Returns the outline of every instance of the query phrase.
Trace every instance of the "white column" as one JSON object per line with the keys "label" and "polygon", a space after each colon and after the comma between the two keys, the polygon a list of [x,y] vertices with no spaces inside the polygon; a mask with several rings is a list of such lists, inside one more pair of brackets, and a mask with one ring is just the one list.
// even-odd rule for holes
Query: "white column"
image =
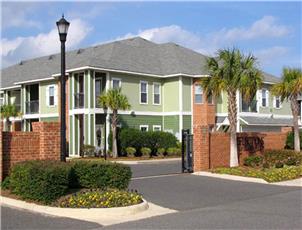
{"label": "white column", "polygon": [[240,132],[240,122],[239,118],[240,118],[239,114],[240,110],[240,94],[238,89],[236,93],[237,110],[237,121],[236,128],[236,132]]}
{"label": "white column", "polygon": [[[109,148],[108,138],[109,140],[110,126],[110,114],[108,109],[108,114],[107,114],[105,123],[106,127],[106,140],[107,152]],[[110,87],[110,75],[108,72],[106,75],[106,85],[105,87],[106,93]]]}
{"label": "white column", "polygon": [[183,127],[183,87],[182,76],[180,76],[179,79],[179,138],[177,138],[181,141],[182,141],[181,138],[182,138],[181,135]]}

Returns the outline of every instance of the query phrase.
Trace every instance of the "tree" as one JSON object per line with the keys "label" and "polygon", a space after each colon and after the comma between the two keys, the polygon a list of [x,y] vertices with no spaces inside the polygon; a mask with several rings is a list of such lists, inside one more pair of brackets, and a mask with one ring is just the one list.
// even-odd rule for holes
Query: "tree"
{"label": "tree", "polygon": [[230,125],[231,144],[230,147],[230,166],[233,167],[238,166],[237,137],[236,133],[237,115],[237,103],[236,96],[238,90],[246,102],[250,102],[254,98],[257,91],[262,85],[262,74],[256,67],[256,58],[250,54],[246,56],[241,53],[238,49],[232,48],[234,49],[227,49],[219,50],[217,58],[212,57],[207,59],[206,67],[207,67],[210,77],[201,79],[200,82],[207,97],[211,95],[217,97],[224,91],[226,91],[228,96],[228,117]]}
{"label": "tree", "polygon": [[6,105],[1,106],[1,117],[6,120],[7,124],[7,129],[9,132],[11,125],[11,121],[8,119],[11,117],[17,117],[21,115],[18,111],[15,105],[8,104]]}
{"label": "tree", "polygon": [[100,95],[98,99],[98,103],[101,107],[105,108],[109,108],[112,112],[112,120],[111,124],[112,130],[112,148],[113,156],[115,159],[118,155],[117,150],[117,138],[116,140],[117,131],[116,131],[118,120],[118,110],[126,110],[131,108],[131,106],[128,101],[127,97],[121,93],[121,89],[119,88],[117,89],[110,89],[106,92],[104,94]]}
{"label": "tree", "polygon": [[291,108],[293,117],[294,137],[294,147],[295,151],[300,151],[300,146],[299,127],[298,123],[299,109],[299,105],[298,98],[302,91],[302,73],[301,69],[295,68],[283,68],[282,80],[281,82],[276,84],[272,87],[272,91],[273,95],[281,97],[281,101],[288,100],[290,101]]}

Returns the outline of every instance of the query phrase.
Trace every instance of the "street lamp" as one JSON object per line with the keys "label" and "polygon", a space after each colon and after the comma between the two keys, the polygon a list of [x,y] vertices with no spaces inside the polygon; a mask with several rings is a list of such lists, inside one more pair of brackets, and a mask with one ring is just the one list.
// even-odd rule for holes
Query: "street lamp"
{"label": "street lamp", "polygon": [[69,26],[70,24],[69,22],[65,20],[64,15],[62,15],[62,18],[58,21],[56,23],[61,43],[61,80],[60,78],[61,86],[61,111],[60,115],[61,129],[61,145],[60,147],[61,153],[60,157],[61,161],[65,162],[66,160],[66,108],[66,93],[65,84],[66,86],[65,77],[65,44]]}
{"label": "street lamp", "polygon": [[106,130],[107,132],[106,128],[107,124],[106,126],[107,122],[107,115],[108,109],[105,105],[105,107],[103,107],[103,109],[105,117],[104,133],[105,138],[104,147],[104,158],[106,161],[107,157],[107,141]]}

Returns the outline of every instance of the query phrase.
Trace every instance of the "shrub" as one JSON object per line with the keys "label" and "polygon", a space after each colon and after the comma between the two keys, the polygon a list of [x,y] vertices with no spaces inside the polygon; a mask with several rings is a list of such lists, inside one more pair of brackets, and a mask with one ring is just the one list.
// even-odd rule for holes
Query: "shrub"
{"label": "shrub", "polygon": [[166,152],[167,152],[167,155],[171,155],[169,156],[174,155],[180,156],[181,154],[181,149],[173,147],[172,148],[168,148]]}
{"label": "shrub", "polygon": [[102,208],[123,207],[142,203],[142,197],[137,193],[115,190],[101,191],[103,190],[90,190],[88,191],[82,191],[65,197],[59,200],[56,205],[60,207],[75,208]]}
{"label": "shrub", "polygon": [[90,157],[95,156],[95,146],[91,145],[83,145],[81,149],[81,156],[84,156],[82,157],[86,156]]}
{"label": "shrub", "polygon": [[116,163],[112,163],[103,161],[104,162],[88,161],[76,161],[72,167],[76,176],[78,184],[73,184],[73,187],[94,188],[98,188],[105,189],[110,188],[123,189],[127,189],[132,175],[130,167],[126,165]]}
{"label": "shrub", "polygon": [[151,149],[146,147],[142,147],[144,148],[140,148],[142,149],[140,150],[143,156],[151,156]]}
{"label": "shrub", "polygon": [[157,151],[158,154],[163,155],[164,155],[166,151],[165,148],[158,148]]}
{"label": "shrub", "polygon": [[291,159],[289,163],[294,162],[295,165],[300,165],[302,161],[302,153],[296,152],[292,150],[268,150],[264,152],[264,161],[270,165],[270,166],[274,166],[277,162],[282,162],[284,165],[290,159]]}
{"label": "shrub", "polygon": [[71,179],[71,169],[70,164],[68,164],[56,161],[25,161],[17,164],[13,166],[10,175],[10,186],[11,192],[25,199],[29,199],[39,201],[46,204],[50,203],[66,193],[68,189],[69,183]]}
{"label": "shrub", "polygon": [[250,157],[246,157],[244,160],[244,165],[247,166],[252,167],[256,167],[261,165],[263,161],[263,157],[261,156],[248,156]]}
{"label": "shrub", "polygon": [[1,189],[5,190],[9,189],[10,185],[10,179],[8,175],[1,183]]}
{"label": "shrub", "polygon": [[132,147],[127,147],[126,150],[127,156],[134,156],[135,152],[136,154],[136,149]]}
{"label": "shrub", "polygon": [[[289,132],[287,137],[285,147],[289,149],[294,149],[294,134],[293,132]],[[300,136],[300,147],[302,151],[302,132],[301,130],[299,134]]]}
{"label": "shrub", "polygon": [[275,168],[283,168],[284,164],[282,162],[278,162],[275,164]]}

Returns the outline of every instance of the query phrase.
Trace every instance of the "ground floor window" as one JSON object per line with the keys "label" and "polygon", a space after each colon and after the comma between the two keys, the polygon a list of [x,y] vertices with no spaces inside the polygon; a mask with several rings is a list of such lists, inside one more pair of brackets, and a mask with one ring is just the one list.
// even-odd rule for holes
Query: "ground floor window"
{"label": "ground floor window", "polygon": [[140,125],[140,130],[144,132],[148,131],[149,126],[147,125]]}
{"label": "ground floor window", "polygon": [[161,125],[153,125],[153,131],[161,131]]}

